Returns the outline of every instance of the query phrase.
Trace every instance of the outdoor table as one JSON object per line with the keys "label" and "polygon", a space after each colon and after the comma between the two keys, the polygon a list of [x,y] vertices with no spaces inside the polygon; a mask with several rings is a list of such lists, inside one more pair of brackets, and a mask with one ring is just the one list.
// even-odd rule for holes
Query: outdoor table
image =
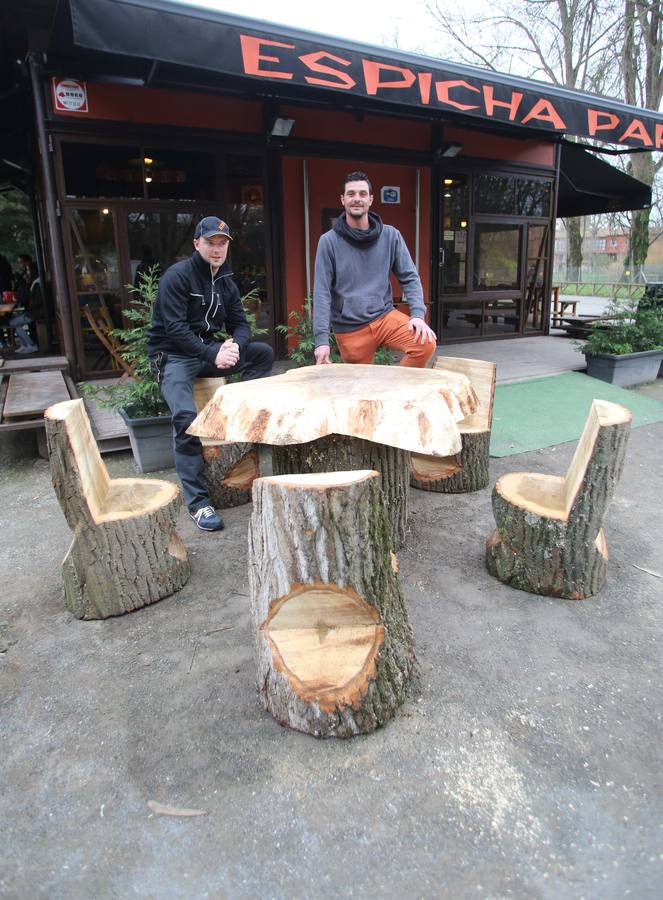
{"label": "outdoor table", "polygon": [[478,400],[467,376],[449,371],[388,366],[334,364],[293,369],[281,375],[220,386],[189,428],[190,434],[222,441],[272,444],[274,474],[374,469],[380,472],[383,492],[392,528],[392,541],[395,547],[403,543],[406,528],[411,452],[444,457],[459,452],[462,445],[457,422],[478,409]]}

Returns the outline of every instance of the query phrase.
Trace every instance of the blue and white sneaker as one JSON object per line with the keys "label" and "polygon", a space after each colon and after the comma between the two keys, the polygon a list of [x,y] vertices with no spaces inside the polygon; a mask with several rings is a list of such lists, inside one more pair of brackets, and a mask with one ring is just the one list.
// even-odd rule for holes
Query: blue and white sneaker
{"label": "blue and white sneaker", "polygon": [[224,530],[224,521],[211,505],[208,505],[189,513],[196,526],[202,530],[210,532]]}

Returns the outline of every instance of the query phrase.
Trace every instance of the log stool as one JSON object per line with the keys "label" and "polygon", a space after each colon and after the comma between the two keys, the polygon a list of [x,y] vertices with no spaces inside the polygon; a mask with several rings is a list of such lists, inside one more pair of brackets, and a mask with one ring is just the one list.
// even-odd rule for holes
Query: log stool
{"label": "log stool", "polygon": [[257,683],[262,704],[281,724],[317,736],[345,737],[373,731],[388,720],[402,702],[415,660],[412,634],[398,578],[378,473],[374,471],[344,472],[264,477],[254,481],[252,514],[249,531],[249,578],[257,644]]}
{"label": "log stool", "polygon": [[493,507],[497,528],[486,542],[486,564],[490,573],[506,584],[533,593],[570,599],[583,599],[596,593],[606,581],[608,554],[602,522],[621,476],[632,416],[628,410],[618,404],[594,400],[582,435],[566,476],[560,477],[535,473],[510,473],[498,479],[493,492]]}
{"label": "log stool", "polygon": [[496,365],[491,362],[462,358],[440,357],[435,360],[433,368],[467,375],[479,400],[479,408],[457,424],[463,441],[460,454],[444,457],[434,457],[412,452],[410,485],[421,490],[450,493],[472,492],[487,487],[489,483],[489,453],[496,374]]}
{"label": "log stool", "polygon": [[[259,458],[257,445],[249,443],[229,443],[202,437],[201,441],[203,448],[203,476],[207,484],[209,495],[213,506],[218,509],[224,509],[250,503],[252,483],[259,475]],[[198,414],[212,398],[217,388],[226,383],[226,378],[195,378],[194,387],[194,400]]]}
{"label": "log stool", "polygon": [[171,482],[144,478],[111,479],[99,453],[82,399],[59,402],[45,411],[45,424],[53,486],[74,538],[62,564],[66,607],[76,618],[99,619],[129,612],[157,601],[181,589],[191,575],[188,554],[175,527],[181,504],[180,489]]}

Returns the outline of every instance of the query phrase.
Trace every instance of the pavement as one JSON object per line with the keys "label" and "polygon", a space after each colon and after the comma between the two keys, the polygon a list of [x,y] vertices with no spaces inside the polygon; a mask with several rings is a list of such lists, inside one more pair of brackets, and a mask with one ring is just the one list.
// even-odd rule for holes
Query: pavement
{"label": "pavement", "polygon": [[[59,566],[71,538],[51,487],[48,464],[31,453],[25,433],[3,436],[0,446],[1,594],[0,605],[0,722],[3,762],[0,772],[0,896],[12,898],[348,898],[593,898],[660,898],[663,873],[663,797],[661,792],[663,571],[660,549],[663,423],[633,430],[624,474],[604,525],[610,554],[608,582],[598,596],[579,603],[539,597],[511,589],[487,575],[482,547],[493,526],[489,489],[456,497],[412,491],[410,528],[405,549],[399,552],[400,574],[416,642],[418,674],[406,701],[386,728],[351,740],[317,740],[279,726],[257,703],[246,567],[246,536],[250,506],[227,510],[225,532],[205,535],[183,513],[179,527],[192,559],[192,578],[180,593],[130,615],[98,622],[79,622],[64,610]],[[575,449],[574,443],[491,461],[491,479],[515,469],[563,474]],[[129,453],[106,456],[112,477],[134,473]],[[196,818],[157,814],[149,801],[205,812]],[[500,342],[512,354],[522,343],[540,355],[532,339]],[[663,380],[641,390],[663,402]]]}

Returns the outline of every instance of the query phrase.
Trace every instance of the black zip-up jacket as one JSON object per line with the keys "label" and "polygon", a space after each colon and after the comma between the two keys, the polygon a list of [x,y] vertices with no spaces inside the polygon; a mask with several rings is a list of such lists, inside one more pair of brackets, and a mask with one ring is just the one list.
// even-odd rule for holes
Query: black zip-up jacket
{"label": "black zip-up jacket", "polygon": [[157,298],[153,311],[152,323],[148,333],[148,353],[151,358],[163,351],[179,355],[200,358],[213,365],[221,345],[212,335],[222,329],[229,333],[242,351],[250,341],[251,332],[243,310],[239,290],[225,261],[213,277],[211,267],[196,250],[190,258],[176,263],[169,267],[160,279]]}

